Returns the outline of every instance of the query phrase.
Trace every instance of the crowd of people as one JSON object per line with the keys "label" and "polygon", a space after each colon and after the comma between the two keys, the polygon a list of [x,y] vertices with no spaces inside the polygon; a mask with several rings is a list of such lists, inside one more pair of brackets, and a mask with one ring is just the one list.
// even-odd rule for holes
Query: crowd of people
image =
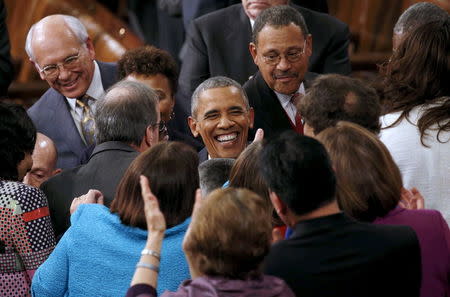
{"label": "crowd of people", "polygon": [[0,296],[117,296],[140,297],[167,296],[251,296],[274,297],[313,296],[371,296],[450,297],[450,189],[450,17],[446,11],[431,3],[420,2],[409,7],[395,23],[392,56],[379,67],[379,79],[371,83],[350,77],[349,26],[331,16],[280,0],[260,1],[245,0],[192,20],[185,45],[183,62],[179,71],[176,58],[163,50],[150,45],[128,51],[116,64],[96,61],[94,45],[83,24],[75,16],[50,15],[37,22],[29,30],[24,47],[41,78],[51,87],[27,112],[18,105],[0,102]]}

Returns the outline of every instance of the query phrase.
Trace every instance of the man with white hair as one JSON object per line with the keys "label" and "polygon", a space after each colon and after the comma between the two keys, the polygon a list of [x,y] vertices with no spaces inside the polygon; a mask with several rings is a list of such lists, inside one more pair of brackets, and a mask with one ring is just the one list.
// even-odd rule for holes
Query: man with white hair
{"label": "man with white hair", "polygon": [[37,133],[36,141],[32,156],[33,165],[30,171],[25,175],[24,179],[24,183],[35,187],[39,188],[41,184],[53,176],[62,171],[60,168],[56,168],[57,158],[57,151],[55,146],[52,140],[45,135],[41,133]]}
{"label": "man with white hair", "polygon": [[404,35],[409,32],[422,25],[435,21],[443,20],[447,19],[449,15],[446,11],[435,4],[427,2],[419,2],[413,5],[412,5],[402,13],[394,27],[393,32],[393,48],[395,51],[402,40]]}
{"label": "man with white hair", "polygon": [[58,159],[57,166],[64,169],[76,166],[84,150],[95,142],[94,135],[94,123],[92,115],[95,101],[104,94],[104,90],[111,86],[116,80],[116,65],[95,61],[95,52],[93,44],[87,33],[86,29],[77,18],[66,15],[51,15],[44,18],[32,26],[28,33],[26,41],[26,50],[30,60],[38,71],[41,78],[49,83],[50,89],[30,108],[28,112],[38,131],[50,137],[55,143],[58,153]]}

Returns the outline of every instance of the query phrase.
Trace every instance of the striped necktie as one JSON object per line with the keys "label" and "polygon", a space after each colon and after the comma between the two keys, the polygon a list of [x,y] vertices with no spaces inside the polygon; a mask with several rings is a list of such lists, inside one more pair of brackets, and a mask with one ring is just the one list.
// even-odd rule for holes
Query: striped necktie
{"label": "striped necktie", "polygon": [[298,105],[303,95],[298,92],[296,92],[291,98],[291,103],[295,106],[296,110],[295,119],[295,131],[300,134],[303,134],[303,127],[302,118],[298,110]]}
{"label": "striped necktie", "polygon": [[76,100],[77,107],[78,106],[82,108],[82,112],[81,123],[80,121],[81,128],[86,144],[89,146],[95,143],[94,130],[95,132],[95,125],[92,112],[90,108],[89,103],[93,104],[94,99],[87,94]]}

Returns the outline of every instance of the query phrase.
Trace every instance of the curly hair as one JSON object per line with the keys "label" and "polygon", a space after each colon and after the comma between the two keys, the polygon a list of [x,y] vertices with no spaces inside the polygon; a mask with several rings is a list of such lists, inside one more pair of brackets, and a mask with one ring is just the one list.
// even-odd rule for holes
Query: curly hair
{"label": "curly hair", "polygon": [[374,89],[366,85],[360,80],[336,74],[327,74],[317,78],[299,103],[298,108],[306,123],[314,130],[314,135],[329,127],[333,126],[339,121],[347,121],[359,124],[377,135],[380,131],[381,126],[379,118],[381,114],[381,107],[377,93]]}
{"label": "curly hair", "polygon": [[0,102],[0,165],[0,178],[8,180],[18,180],[18,173],[17,166],[25,157],[25,153],[32,153],[33,151],[36,139],[36,129],[23,107],[18,105]]}
{"label": "curly hair", "polygon": [[382,77],[382,85],[379,91],[383,105],[383,113],[401,112],[399,118],[387,128],[397,125],[404,118],[408,119],[409,114],[412,109],[421,105],[428,105],[427,109],[422,115],[418,122],[418,126],[421,136],[421,142],[425,147],[424,138],[426,131],[434,125],[438,125],[437,140],[441,142],[438,135],[443,131],[450,131],[450,85],[448,81],[450,74],[450,19],[443,21],[436,21],[421,26],[407,34],[388,62],[380,67],[380,73]]}
{"label": "curly hair", "polygon": [[118,62],[119,79],[122,79],[131,74],[136,74],[148,76],[159,74],[165,75],[169,81],[172,94],[175,94],[177,90],[178,72],[178,68],[175,60],[169,53],[161,49],[156,48],[155,46],[145,46],[127,51]]}

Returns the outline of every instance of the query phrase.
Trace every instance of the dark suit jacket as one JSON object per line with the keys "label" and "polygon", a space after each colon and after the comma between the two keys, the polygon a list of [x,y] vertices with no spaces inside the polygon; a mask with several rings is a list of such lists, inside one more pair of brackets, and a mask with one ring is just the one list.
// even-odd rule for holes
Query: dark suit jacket
{"label": "dark suit jacket", "polygon": [[421,275],[420,260],[420,247],[415,233],[411,228],[404,226],[383,226],[356,222],[341,213],[333,215],[304,221],[297,224],[291,237],[272,246],[265,263],[265,273],[283,278],[297,296],[308,297],[316,296],[327,297],[366,297],[377,296],[408,297],[419,296]]}
{"label": "dark suit jacket", "polygon": [[[246,91],[249,101],[250,106],[253,107],[255,115],[254,123],[254,127],[249,134],[249,139],[253,139],[255,133],[258,128],[263,128],[265,138],[278,134],[286,130],[292,129],[290,121],[278,99],[274,92],[267,84],[264,80],[260,72],[257,72],[244,86],[244,90]],[[305,75],[304,84],[306,90],[309,87],[317,74],[313,73],[306,73]]]}
{"label": "dark suit jacket", "polygon": [[[65,169],[75,167],[81,157],[83,152],[86,148],[86,144],[83,141],[78,131],[73,118],[70,113],[70,108],[65,97],[54,89],[50,88],[44,94],[28,111],[29,116],[33,121],[38,131],[44,134],[53,140],[56,146],[58,153],[57,167]],[[105,90],[117,81],[117,69],[116,64],[97,62],[100,70],[102,83]]]}
{"label": "dark suit jacket", "polygon": [[0,98],[7,95],[7,90],[14,76],[13,67],[11,60],[10,51],[10,46],[7,27],[6,24],[6,9],[3,0],[0,0]]}
{"label": "dark suit jacket", "polygon": [[97,189],[103,193],[105,205],[109,206],[115,195],[116,188],[120,181],[124,173],[132,161],[137,157],[139,153],[129,146],[120,142],[111,141],[97,145],[94,150],[87,164],[74,168],[66,170],[50,179],[41,185],[41,188],[46,195],[49,203],[50,215],[55,229],[55,233],[57,237],[61,236],[70,226],[70,206],[73,198],[81,195],[87,193],[89,189]]}
{"label": "dark suit jacket", "polygon": [[[182,58],[182,66],[179,80],[180,90],[189,102],[185,107],[189,115],[190,109],[190,96],[197,86],[207,78],[220,75],[227,76],[243,84],[257,71],[248,47],[251,40],[251,27],[249,19],[245,13],[242,4],[238,4],[207,14],[192,21],[187,37],[187,46],[186,53]],[[301,12],[313,38],[313,52],[309,62],[309,71],[319,73],[334,73],[349,74],[351,69],[348,54],[349,37],[350,35],[348,26],[335,18],[328,15],[310,10],[299,6],[292,5]]]}

